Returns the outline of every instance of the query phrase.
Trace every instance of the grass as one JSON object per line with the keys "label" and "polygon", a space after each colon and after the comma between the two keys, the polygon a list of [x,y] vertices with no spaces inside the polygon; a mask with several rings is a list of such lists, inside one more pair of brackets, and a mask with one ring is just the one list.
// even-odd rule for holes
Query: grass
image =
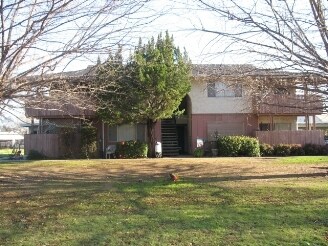
{"label": "grass", "polygon": [[[9,158],[12,154],[13,156],[13,149],[9,148],[5,148],[7,149],[0,149],[0,158]],[[24,155],[24,149],[21,149],[22,155]]]}
{"label": "grass", "polygon": [[[328,157],[309,157],[291,158],[201,158],[129,160],[97,160],[10,162],[0,164],[0,245],[328,245]],[[169,171],[178,174],[181,179],[177,182],[168,181]]]}
{"label": "grass", "polygon": [[310,156],[312,157],[306,156],[292,156],[294,157],[283,158],[279,158],[279,162],[281,162],[286,164],[290,163],[288,164],[315,164],[326,163],[327,161],[327,156]]}

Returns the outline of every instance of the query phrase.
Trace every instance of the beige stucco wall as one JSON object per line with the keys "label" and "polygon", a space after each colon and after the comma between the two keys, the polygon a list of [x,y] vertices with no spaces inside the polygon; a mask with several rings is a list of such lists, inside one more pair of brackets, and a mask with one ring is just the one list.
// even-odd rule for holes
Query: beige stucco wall
{"label": "beige stucco wall", "polygon": [[243,97],[208,97],[207,94],[206,81],[193,81],[191,90],[189,94],[191,99],[192,109],[192,114],[214,114],[221,113],[219,114],[226,113],[251,113],[252,111],[250,102],[249,97],[246,96],[243,90]]}

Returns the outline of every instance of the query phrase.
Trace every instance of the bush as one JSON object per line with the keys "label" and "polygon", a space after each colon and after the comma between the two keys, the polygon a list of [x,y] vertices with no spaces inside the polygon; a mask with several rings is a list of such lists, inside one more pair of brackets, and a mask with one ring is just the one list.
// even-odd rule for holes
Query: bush
{"label": "bush", "polygon": [[65,159],[76,158],[74,148],[76,141],[77,133],[77,129],[74,127],[63,127],[61,128],[60,129],[60,135],[63,146],[63,152],[62,157]]}
{"label": "bush", "polygon": [[259,141],[255,138],[248,137],[242,136],[244,137],[240,137],[241,143],[239,153],[239,155],[244,156],[248,156],[253,157],[260,156],[260,148]]}
{"label": "bush", "polygon": [[260,146],[261,152],[261,156],[293,156],[314,155],[327,155],[328,153],[328,146],[324,146],[312,144],[307,144],[303,147],[299,144],[281,144],[273,146],[273,147],[268,144],[261,144]]}
{"label": "bush", "polygon": [[274,151],[273,146],[269,145],[271,144],[267,144],[263,143],[265,144],[260,144],[260,155],[263,156],[272,156],[274,155]]}
{"label": "bush", "polygon": [[95,158],[97,155],[97,130],[95,127],[87,125],[88,126],[83,126],[81,129],[81,157],[89,159],[90,158]]}
{"label": "bush", "polygon": [[278,144],[273,147],[273,152],[275,156],[290,156],[291,150],[291,145],[285,144]]}
{"label": "bush", "polygon": [[298,144],[293,144],[295,145],[290,145],[290,155],[293,156],[301,156],[305,155],[305,152],[302,146]]}
{"label": "bush", "polygon": [[221,156],[238,156],[238,152],[240,148],[241,143],[240,142],[236,136],[222,136],[224,137],[219,137],[217,141],[218,143],[218,155]]}
{"label": "bush", "polygon": [[126,159],[141,158],[145,158],[147,157],[148,147],[146,143],[143,143],[139,141],[130,140],[132,141],[121,142],[117,143],[116,147],[116,151],[115,153],[116,157]]}
{"label": "bush", "polygon": [[36,150],[30,150],[27,156],[27,159],[30,160],[40,160],[47,159],[47,157],[43,154]]}
{"label": "bush", "polygon": [[328,153],[328,147],[324,145],[308,144],[307,143],[304,147],[305,156],[306,155],[314,156],[317,155],[327,155]]}
{"label": "bush", "polygon": [[325,145],[321,146],[321,154],[324,155],[328,155],[328,145]]}
{"label": "bush", "polygon": [[241,136],[223,136],[225,137],[220,137],[217,142],[218,142],[218,155],[221,156],[233,156],[231,157],[238,156],[259,156],[260,154],[260,148],[259,143],[257,139],[251,137]]}
{"label": "bush", "polygon": [[193,153],[194,157],[203,157],[204,155],[204,151],[203,147],[197,147],[195,148]]}

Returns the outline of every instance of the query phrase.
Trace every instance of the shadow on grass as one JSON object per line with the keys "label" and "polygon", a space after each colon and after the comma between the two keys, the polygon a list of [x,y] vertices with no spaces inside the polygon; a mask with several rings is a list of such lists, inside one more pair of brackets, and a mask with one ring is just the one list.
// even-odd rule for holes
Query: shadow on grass
{"label": "shadow on grass", "polygon": [[[301,242],[308,241],[325,246],[324,231],[328,224],[328,209],[326,197],[327,189],[323,187],[319,189],[293,187],[265,187],[261,189],[244,184],[242,188],[229,188],[225,183],[230,181],[290,179],[305,178],[325,178],[326,172],[250,175],[240,175],[226,172],[227,164],[217,168],[217,175],[203,173],[201,177],[197,174],[203,166],[197,164],[183,167],[169,165],[160,167],[154,163],[134,171],[121,165],[113,170],[107,167],[99,167],[96,174],[93,169],[81,168],[80,172],[59,166],[54,170],[35,168],[31,165],[23,165],[11,170],[3,168],[0,177],[1,220],[0,231],[0,241],[8,245],[27,240],[27,245],[53,244],[64,245],[71,241],[76,245],[98,245],[104,243],[112,245],[158,245],[159,241],[166,245],[179,238],[180,245],[187,245],[192,239],[194,244],[205,245],[215,245],[219,243],[227,245],[240,245],[249,237],[263,245],[275,242]],[[168,173],[173,171],[182,175],[181,180],[175,183],[169,181]],[[251,172],[252,168],[239,168],[238,173]],[[320,167],[317,169],[325,171],[327,167]],[[250,246],[252,241],[245,241]],[[291,230],[290,236],[286,231]],[[250,235],[250,230],[255,235]]]}
{"label": "shadow on grass", "polygon": [[230,165],[224,165],[217,167],[214,174],[201,170],[203,166],[191,165],[186,167],[174,166],[159,166],[155,164],[147,164],[147,167],[142,167],[139,169],[131,169],[120,166],[119,168],[101,167],[96,167],[95,170],[82,168],[77,170],[68,168],[63,168],[59,166],[56,170],[46,169],[46,165],[43,169],[33,167],[34,161],[20,161],[21,165],[17,166],[17,162],[5,163],[13,166],[15,164],[17,167],[13,170],[3,167],[0,176],[0,184],[13,183],[17,184],[26,182],[30,184],[44,182],[51,182],[62,181],[67,182],[72,181],[99,180],[102,182],[116,181],[121,182],[132,182],[143,181],[162,180],[169,181],[169,173],[173,172],[178,174],[180,178],[196,180],[200,182],[240,181],[253,180],[282,179],[328,177],[328,167],[324,166],[311,167],[317,171],[302,173],[291,173],[275,174],[259,173],[255,175],[247,175],[242,173],[252,173],[252,167],[240,168],[236,170],[229,170]]}
{"label": "shadow on grass", "polygon": [[[192,239],[194,243],[206,245],[209,238],[214,237],[218,242],[236,245],[246,239],[248,231],[252,230],[255,235],[255,239],[264,242],[268,236],[271,241],[279,241],[281,237],[289,237],[283,233],[286,228],[303,228],[309,232],[302,237],[297,236],[300,243],[306,237],[323,245],[323,238],[311,238],[314,229],[321,232],[319,228],[328,226],[328,207],[311,205],[311,201],[325,196],[327,189],[317,190],[315,195],[311,189],[289,187],[288,191],[280,188],[276,189],[261,190],[261,194],[253,187],[245,187],[248,191],[230,188],[219,184],[213,185],[207,183],[222,181],[230,181],[260,178],[251,176],[243,177],[223,177],[189,178],[176,183],[160,178],[156,178],[142,175],[138,178],[148,178],[139,183],[128,175],[96,179],[92,176],[75,175],[75,178],[52,175],[44,176],[44,172],[33,175],[16,177],[1,186],[2,212],[2,224],[0,232],[0,240],[5,243],[11,244],[19,241],[36,240],[26,244],[40,243],[63,244],[74,241],[74,245],[97,245],[104,243],[115,245],[145,245],[156,244],[165,233],[167,238],[162,242],[167,245],[172,240],[180,239],[184,245]],[[292,178],[300,176],[288,175],[266,175],[261,178]],[[280,199],[283,191],[292,194],[287,202]],[[251,200],[246,203],[239,199],[243,196],[249,196]],[[307,201],[307,206],[294,206]],[[315,177],[311,175],[300,177]],[[306,197],[299,196],[306,193]]]}

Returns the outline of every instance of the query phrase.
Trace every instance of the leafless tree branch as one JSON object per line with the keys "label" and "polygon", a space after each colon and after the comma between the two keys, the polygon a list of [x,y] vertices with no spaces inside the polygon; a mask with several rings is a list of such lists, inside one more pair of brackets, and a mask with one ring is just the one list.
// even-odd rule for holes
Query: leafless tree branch
{"label": "leafless tree branch", "polygon": [[[10,1],[0,0],[0,108],[4,108],[14,102],[22,105],[26,103],[43,105],[47,102],[75,103],[86,108],[91,104],[79,99],[86,83],[72,84],[72,76],[68,76],[63,73],[68,64],[82,57],[88,57],[99,54],[105,54],[119,43],[127,42],[132,38],[133,32],[139,29],[146,24],[157,18],[160,14],[148,13],[139,14],[150,0],[125,0],[119,1],[111,0],[101,1],[79,0],[36,0],[30,1],[16,0]],[[88,91],[92,90],[89,85]]]}

